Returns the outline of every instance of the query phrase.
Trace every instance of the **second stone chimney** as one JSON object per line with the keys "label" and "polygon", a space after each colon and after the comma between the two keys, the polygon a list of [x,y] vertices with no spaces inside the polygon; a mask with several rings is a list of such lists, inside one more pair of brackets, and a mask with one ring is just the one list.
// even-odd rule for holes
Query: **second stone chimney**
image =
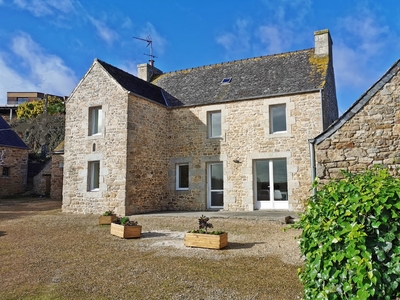
{"label": "second stone chimney", "polygon": [[155,65],[151,64],[145,63],[146,64],[141,64],[137,65],[138,69],[138,78],[139,78],[148,82],[150,82],[153,78],[156,74],[157,75],[163,74],[163,72],[155,67],[153,66]]}
{"label": "second stone chimney", "polygon": [[314,33],[315,41],[315,55],[318,56],[325,56],[327,55],[332,56],[332,40],[328,29],[324,29],[326,30],[315,31]]}

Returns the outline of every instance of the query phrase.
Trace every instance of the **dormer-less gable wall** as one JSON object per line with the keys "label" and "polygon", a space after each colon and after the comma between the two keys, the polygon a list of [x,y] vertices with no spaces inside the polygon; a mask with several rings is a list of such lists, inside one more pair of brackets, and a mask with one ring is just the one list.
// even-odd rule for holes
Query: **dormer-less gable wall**
{"label": "dormer-less gable wall", "polygon": [[[94,213],[98,214],[110,209],[121,215],[125,215],[125,188],[126,178],[128,93],[115,82],[96,60],[73,92],[71,96],[66,103],[66,126],[65,133],[63,203],[63,211],[78,213]],[[101,124],[99,133],[92,132],[91,123],[92,114],[95,108],[101,108],[101,113],[98,117]],[[91,190],[91,167],[98,178],[98,182],[93,183],[99,187]]]}

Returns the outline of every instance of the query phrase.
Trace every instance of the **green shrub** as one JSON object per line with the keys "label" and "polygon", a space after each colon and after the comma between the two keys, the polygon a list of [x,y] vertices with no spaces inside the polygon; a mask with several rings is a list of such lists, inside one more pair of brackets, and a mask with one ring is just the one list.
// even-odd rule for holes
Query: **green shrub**
{"label": "green shrub", "polygon": [[393,299],[400,296],[400,223],[400,179],[391,175],[388,170],[381,167],[377,167],[358,174],[353,174],[343,171],[344,178],[339,181],[332,181],[325,185],[313,196],[309,198],[306,210],[294,227],[302,229],[302,233],[300,237],[300,247],[305,259],[304,268],[299,270],[299,277],[304,285],[304,295],[306,299]]}

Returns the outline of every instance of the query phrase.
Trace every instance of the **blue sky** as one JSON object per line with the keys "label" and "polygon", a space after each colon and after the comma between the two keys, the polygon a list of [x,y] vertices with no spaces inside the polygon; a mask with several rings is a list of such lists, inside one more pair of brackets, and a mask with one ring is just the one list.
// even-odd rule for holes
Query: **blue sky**
{"label": "blue sky", "polygon": [[149,48],[146,42],[134,39],[152,37],[156,67],[166,72],[259,56],[306,49],[314,47],[314,31],[329,29],[333,40],[333,55],[339,108],[342,113],[389,69],[400,57],[400,3],[392,0],[368,1],[330,0],[234,0],[228,1],[206,0],[200,1],[172,0],[0,0],[0,104],[6,104],[6,91],[35,91],[59,95],[69,95],[95,59],[98,58],[136,75],[137,65],[148,61]]}

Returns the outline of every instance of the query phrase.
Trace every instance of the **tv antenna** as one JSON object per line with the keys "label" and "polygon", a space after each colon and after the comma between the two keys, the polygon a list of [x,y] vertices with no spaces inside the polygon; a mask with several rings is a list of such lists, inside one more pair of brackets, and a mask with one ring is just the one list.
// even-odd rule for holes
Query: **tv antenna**
{"label": "tv antenna", "polygon": [[156,58],[157,57],[153,55],[152,43],[153,43],[152,39],[150,35],[148,35],[147,38],[143,39],[145,38],[133,37],[133,38],[147,42],[147,46],[146,47],[150,46],[150,54],[143,53],[146,55],[150,57],[150,63],[153,67],[154,62],[154,58]]}

